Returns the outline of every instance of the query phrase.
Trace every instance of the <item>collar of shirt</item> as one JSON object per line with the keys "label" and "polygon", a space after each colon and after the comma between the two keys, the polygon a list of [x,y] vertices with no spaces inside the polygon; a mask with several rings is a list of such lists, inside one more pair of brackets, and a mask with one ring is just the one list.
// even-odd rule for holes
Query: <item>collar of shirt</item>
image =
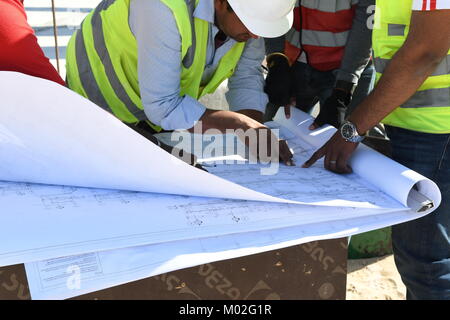
{"label": "collar of shirt", "polygon": [[[219,30],[215,24],[215,15],[214,0],[199,0],[199,2],[197,6],[194,11],[193,15],[194,17],[199,19],[204,20],[210,23],[210,30],[212,34],[213,39],[219,31]],[[226,41],[230,40],[228,37]]]}
{"label": "collar of shirt", "polygon": [[202,19],[209,22],[209,36],[207,50],[206,64],[205,69],[203,73],[202,80],[202,84],[206,83],[210,80],[214,73],[218,65],[220,60],[231,48],[234,44],[235,40],[228,38],[226,40],[218,49],[215,49],[214,40],[219,30],[215,24],[214,25],[215,15],[214,0],[200,0],[193,14],[194,18]]}
{"label": "collar of shirt", "polygon": [[215,16],[214,0],[199,0],[199,2],[193,13],[194,17],[197,18],[207,21],[212,24],[214,24]]}

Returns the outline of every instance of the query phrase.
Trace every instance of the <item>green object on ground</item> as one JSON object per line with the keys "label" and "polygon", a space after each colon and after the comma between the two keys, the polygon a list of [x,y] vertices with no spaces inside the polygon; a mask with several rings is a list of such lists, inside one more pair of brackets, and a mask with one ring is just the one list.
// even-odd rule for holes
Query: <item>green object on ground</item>
{"label": "green object on ground", "polygon": [[378,257],[390,254],[392,254],[391,227],[380,229],[352,236],[348,248],[348,259],[357,259]]}

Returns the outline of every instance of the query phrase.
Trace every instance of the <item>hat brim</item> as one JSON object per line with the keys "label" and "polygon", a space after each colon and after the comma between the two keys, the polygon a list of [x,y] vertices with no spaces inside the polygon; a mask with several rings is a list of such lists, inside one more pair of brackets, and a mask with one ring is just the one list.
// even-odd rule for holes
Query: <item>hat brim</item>
{"label": "hat brim", "polygon": [[258,36],[266,38],[274,38],[279,37],[287,33],[291,28],[293,24],[294,16],[292,11],[286,16],[277,20],[272,21],[268,21],[257,19],[253,17],[249,17],[240,11],[239,7],[233,8],[236,14],[248,30],[252,33]]}

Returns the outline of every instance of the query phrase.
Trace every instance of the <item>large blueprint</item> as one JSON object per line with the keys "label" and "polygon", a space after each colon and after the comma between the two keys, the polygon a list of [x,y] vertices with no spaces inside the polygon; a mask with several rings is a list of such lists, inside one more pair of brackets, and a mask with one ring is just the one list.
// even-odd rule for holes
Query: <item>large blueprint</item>
{"label": "large blueprint", "polygon": [[[440,202],[440,192],[433,182],[362,145],[351,160],[355,174],[343,176],[324,171],[320,163],[307,170],[299,167],[333,132],[331,127],[310,132],[306,129],[311,117],[297,112],[289,121],[279,114],[272,125],[288,140],[295,153],[297,168],[280,165],[277,175],[261,175],[260,165],[218,165],[207,168],[209,173],[187,165],[142,137],[111,115],[70,90],[48,81],[10,72],[0,72],[0,207],[4,228],[0,234],[0,266],[21,263],[57,263],[61,257],[78,261],[76,255],[126,256],[137,250],[142,253],[143,264],[154,266],[139,275],[128,272],[132,265],[125,265],[121,273],[128,275],[106,284],[97,283],[89,289],[126,282],[144,276],[188,266],[193,263],[201,263],[263,251],[316,239],[345,236],[418,218],[432,211],[415,212],[410,205],[411,189],[416,188],[433,202],[436,209]],[[148,252],[165,252],[163,258],[148,262]],[[200,251],[199,242],[212,244],[207,251]],[[187,256],[188,261],[171,263],[175,257]],[[201,259],[191,259],[192,255],[205,257]],[[21,92],[27,87],[26,95]]]}

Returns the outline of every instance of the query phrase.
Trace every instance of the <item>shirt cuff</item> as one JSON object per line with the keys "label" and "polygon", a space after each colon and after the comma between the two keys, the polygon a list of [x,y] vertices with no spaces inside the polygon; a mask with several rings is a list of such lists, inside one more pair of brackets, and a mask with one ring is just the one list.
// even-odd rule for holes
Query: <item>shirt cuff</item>
{"label": "shirt cuff", "polygon": [[357,84],[359,81],[359,76],[353,73],[350,73],[342,70],[338,70],[336,74],[336,81],[342,80],[343,81],[349,82],[355,84]]}
{"label": "shirt cuff", "polygon": [[230,111],[235,111],[246,110],[246,109],[259,111],[265,114],[266,107],[268,103],[268,96],[263,92],[256,92],[255,90],[247,89],[235,89],[229,90],[226,94],[226,98],[229,105]]}
{"label": "shirt cuff", "polygon": [[192,128],[195,124],[202,116],[207,108],[195,99],[187,95],[182,98],[180,103],[174,108],[158,120],[153,117],[149,117],[150,121],[168,131],[179,130],[184,130]]}

